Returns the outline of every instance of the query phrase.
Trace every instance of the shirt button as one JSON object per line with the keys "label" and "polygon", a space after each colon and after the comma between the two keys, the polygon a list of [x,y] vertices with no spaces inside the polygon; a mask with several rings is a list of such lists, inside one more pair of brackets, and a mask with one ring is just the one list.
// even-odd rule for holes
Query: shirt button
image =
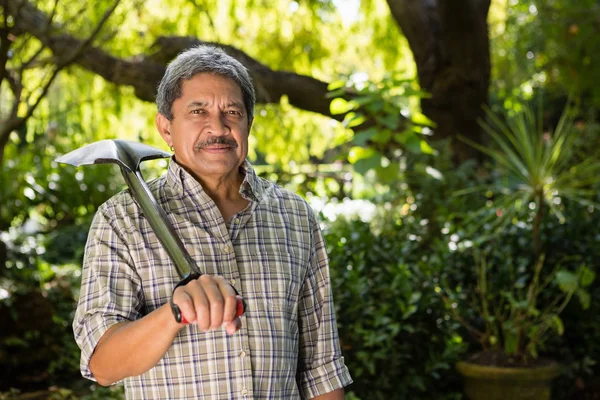
{"label": "shirt button", "polygon": [[245,351],[241,351],[240,354],[240,358],[245,358],[246,354],[246,353]]}
{"label": "shirt button", "polygon": [[246,396],[248,392],[246,389],[244,389],[240,392],[242,396]]}
{"label": "shirt button", "polygon": [[235,286],[236,280],[234,279],[230,279],[229,282],[232,286]]}
{"label": "shirt button", "polygon": [[221,250],[223,254],[227,254],[231,252],[231,246],[227,245],[224,245]]}

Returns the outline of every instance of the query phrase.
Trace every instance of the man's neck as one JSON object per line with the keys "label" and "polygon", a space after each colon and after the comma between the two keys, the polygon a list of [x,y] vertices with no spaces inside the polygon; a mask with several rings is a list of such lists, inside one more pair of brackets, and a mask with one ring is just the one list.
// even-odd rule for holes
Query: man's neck
{"label": "man's neck", "polygon": [[210,177],[195,178],[199,181],[207,195],[213,199],[217,203],[224,201],[235,201],[241,199],[240,188],[244,178],[244,176],[239,172],[233,176],[219,177]]}
{"label": "man's neck", "polygon": [[243,171],[239,169],[226,176],[215,176],[211,175],[197,176],[191,171],[186,169],[201,185],[205,193],[213,200],[220,211],[225,221],[228,221],[231,216],[242,210],[247,206],[248,202],[240,193],[240,188],[245,176]]}
{"label": "man's neck", "polygon": [[220,212],[224,220],[227,221],[234,215],[245,208],[249,202],[240,195],[240,187],[243,180],[243,176],[240,172],[236,179],[222,180],[202,180],[201,183],[205,192],[214,201]]}

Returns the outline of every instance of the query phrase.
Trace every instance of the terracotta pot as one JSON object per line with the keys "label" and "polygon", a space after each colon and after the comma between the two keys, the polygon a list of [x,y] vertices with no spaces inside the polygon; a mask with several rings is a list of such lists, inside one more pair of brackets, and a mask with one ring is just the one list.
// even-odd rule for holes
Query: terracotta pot
{"label": "terracotta pot", "polygon": [[503,367],[485,366],[468,362],[458,362],[456,368],[463,377],[465,395],[471,400],[550,400],[550,382],[560,374],[560,364],[553,362],[547,365],[538,367],[522,368]]}

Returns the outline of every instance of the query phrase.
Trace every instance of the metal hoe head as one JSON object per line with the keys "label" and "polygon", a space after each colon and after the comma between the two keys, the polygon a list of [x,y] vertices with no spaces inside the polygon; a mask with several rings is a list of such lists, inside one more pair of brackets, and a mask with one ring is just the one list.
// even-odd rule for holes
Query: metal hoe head
{"label": "metal hoe head", "polygon": [[162,158],[169,158],[171,154],[147,145],[138,142],[115,139],[109,139],[95,142],[70,152],[56,159],[57,162],[68,164],[75,166],[112,163],[117,164],[121,167],[133,172],[137,171],[141,162],[147,160]]}

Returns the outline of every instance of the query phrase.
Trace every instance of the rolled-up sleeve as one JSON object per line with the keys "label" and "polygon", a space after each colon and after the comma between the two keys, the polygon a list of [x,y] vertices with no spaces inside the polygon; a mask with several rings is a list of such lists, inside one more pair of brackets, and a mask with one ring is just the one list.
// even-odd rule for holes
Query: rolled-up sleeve
{"label": "rolled-up sleeve", "polygon": [[330,282],[328,259],[324,241],[318,224],[313,214],[311,217],[313,243],[309,269],[306,276],[299,306],[300,351],[298,367],[297,382],[302,398],[307,399],[315,397],[349,385],[352,381],[348,370],[344,363],[340,348],[334,308]]}
{"label": "rolled-up sleeve", "polygon": [[86,378],[95,380],[89,368],[89,363],[95,348],[101,338],[111,326],[122,321],[131,321],[141,317],[142,292],[140,280],[133,267],[126,243],[122,233],[118,227],[114,215],[114,211],[105,203],[97,212],[91,226],[85,250],[82,272],[81,290],[73,323],[74,337],[81,350],[80,368],[82,375]]}

